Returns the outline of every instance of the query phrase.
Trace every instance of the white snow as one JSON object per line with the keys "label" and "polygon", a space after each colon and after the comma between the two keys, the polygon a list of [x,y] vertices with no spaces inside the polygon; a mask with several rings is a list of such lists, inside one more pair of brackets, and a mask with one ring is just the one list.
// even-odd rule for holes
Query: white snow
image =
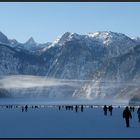
{"label": "white snow", "polygon": [[36,109],[29,108],[28,112],[21,112],[21,108],[8,109],[4,108],[0,108],[0,137],[3,138],[140,138],[140,124],[138,121],[136,110],[132,114],[132,120],[130,120],[130,128],[126,128],[124,119],[122,117],[122,113],[124,108],[114,108],[113,111],[113,116],[108,115],[104,117],[102,107],[98,107],[96,106],[95,108],[85,107],[83,112],[80,112],[80,110],[76,113],[74,109],[74,111],[68,110],[66,112],[65,108],[63,108],[59,111],[57,106],[48,105],[50,106],[48,106],[42,105],[42,108]]}
{"label": "white snow", "polygon": [[121,33],[118,33],[110,31],[99,31],[97,32],[93,32],[82,34],[73,33],[67,32],[62,35],[58,38],[46,49],[43,50],[45,51],[50,48],[53,47],[63,46],[66,42],[75,40],[80,42],[82,44],[86,42],[87,46],[100,46],[108,48],[109,55],[112,59],[112,57],[116,57],[118,56],[126,53],[133,49],[133,47],[134,47],[138,44],[137,41],[136,41]]}

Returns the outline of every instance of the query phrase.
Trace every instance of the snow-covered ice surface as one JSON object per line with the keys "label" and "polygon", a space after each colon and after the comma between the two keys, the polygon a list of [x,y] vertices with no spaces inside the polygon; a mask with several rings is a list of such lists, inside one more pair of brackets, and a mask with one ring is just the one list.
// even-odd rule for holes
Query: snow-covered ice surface
{"label": "snow-covered ice surface", "polygon": [[111,115],[109,114],[106,116],[103,115],[103,111],[101,106],[92,108],[90,106],[84,107],[84,111],[82,113],[79,109],[77,113],[75,110],[65,110],[65,108],[61,108],[60,112],[57,106],[43,106],[40,108],[35,109],[31,108],[29,108],[27,112],[23,112],[22,113],[21,108],[20,106],[17,108],[10,109],[4,108],[0,108],[0,137],[3,138],[140,138],[140,123],[138,123],[137,114],[135,108],[135,112],[132,112],[132,120],[130,120],[130,128],[126,128],[125,126],[125,122],[122,117],[123,107],[119,108],[118,107],[114,108],[113,112],[113,116],[109,116]]}

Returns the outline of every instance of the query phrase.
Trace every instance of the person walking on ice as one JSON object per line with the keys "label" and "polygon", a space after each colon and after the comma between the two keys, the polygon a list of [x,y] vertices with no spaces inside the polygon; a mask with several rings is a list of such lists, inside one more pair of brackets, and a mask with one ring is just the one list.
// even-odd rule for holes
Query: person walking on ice
{"label": "person walking on ice", "polygon": [[106,117],[107,115],[107,106],[105,104],[103,108],[104,114]]}
{"label": "person walking on ice", "polygon": [[110,113],[110,116],[112,116],[112,112],[113,108],[111,104],[108,108]]}
{"label": "person walking on ice", "polygon": [[126,127],[130,127],[129,119],[131,118],[132,120],[132,116],[130,111],[128,107],[128,105],[123,112],[123,118],[124,118],[126,123]]}

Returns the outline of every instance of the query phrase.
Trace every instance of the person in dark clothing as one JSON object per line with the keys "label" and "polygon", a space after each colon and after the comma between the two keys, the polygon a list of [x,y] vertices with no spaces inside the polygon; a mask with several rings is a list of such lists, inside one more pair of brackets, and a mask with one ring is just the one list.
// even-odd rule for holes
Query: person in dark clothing
{"label": "person in dark clothing", "polygon": [[68,110],[70,110],[70,106],[68,106]]}
{"label": "person in dark clothing", "polygon": [[130,106],[130,110],[132,113],[132,106]]}
{"label": "person in dark clothing", "polygon": [[75,109],[75,111],[78,112],[78,106],[76,104]]}
{"label": "person in dark clothing", "polygon": [[123,118],[125,119],[126,123],[126,127],[130,127],[129,118],[133,119],[132,118],[131,112],[128,107],[128,105],[123,112]]}
{"label": "person in dark clothing", "polygon": [[22,106],[22,112],[24,112],[24,106]]}
{"label": "person in dark clothing", "polygon": [[26,104],[25,109],[26,113],[27,112],[28,106]]}
{"label": "person in dark clothing", "polygon": [[35,104],[35,109],[38,108],[37,104],[36,106]]}
{"label": "person in dark clothing", "polygon": [[111,116],[112,116],[112,112],[113,108],[111,104],[108,108]]}
{"label": "person in dark clothing", "polygon": [[138,120],[140,123],[140,106],[137,111],[138,116]]}
{"label": "person in dark clothing", "polygon": [[104,113],[105,117],[107,114],[107,106],[105,104],[103,108]]}
{"label": "person in dark clothing", "polygon": [[73,112],[73,106],[72,104],[71,109]]}
{"label": "person in dark clothing", "polygon": [[61,108],[61,106],[59,106],[59,111]]}
{"label": "person in dark clothing", "polygon": [[65,107],[66,111],[68,109],[66,105]]}
{"label": "person in dark clothing", "polygon": [[82,113],[84,108],[82,104],[81,106],[81,111]]}
{"label": "person in dark clothing", "polygon": [[135,109],[134,105],[132,108],[133,111],[133,113]]}

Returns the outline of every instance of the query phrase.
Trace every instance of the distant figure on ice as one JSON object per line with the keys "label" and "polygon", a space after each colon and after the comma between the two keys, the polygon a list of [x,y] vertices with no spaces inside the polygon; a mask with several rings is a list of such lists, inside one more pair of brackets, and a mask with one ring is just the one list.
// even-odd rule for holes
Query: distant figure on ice
{"label": "distant figure on ice", "polygon": [[[35,109],[38,108],[37,104],[36,106],[35,104]],[[28,106],[27,107],[28,109]]]}
{"label": "distant figure on ice", "polygon": [[81,106],[81,111],[82,113],[84,108],[82,104]]}
{"label": "distant figure on ice", "polygon": [[75,111],[78,112],[78,106],[76,104],[75,109]]}
{"label": "distant figure on ice", "polygon": [[134,106],[132,107],[131,105],[130,107],[130,111],[132,112],[133,111],[134,113],[134,108],[135,110]]}
{"label": "distant figure on ice", "polygon": [[135,109],[134,105],[132,108],[133,111],[133,113]]}
{"label": "distant figure on ice", "polygon": [[65,109],[68,110],[68,106],[66,104]]}
{"label": "distant figure on ice", "polygon": [[123,112],[123,118],[125,119],[126,123],[126,127],[130,127],[129,118],[133,119],[132,118],[132,116],[130,111],[128,107],[128,105]]}
{"label": "distant figure on ice", "polygon": [[61,108],[61,106],[59,106],[59,111]]}
{"label": "distant figure on ice", "polygon": [[24,112],[24,106],[22,106],[22,112]]}
{"label": "distant figure on ice", "polygon": [[133,109],[131,105],[130,108],[131,113]]}
{"label": "distant figure on ice", "polygon": [[107,114],[107,106],[105,104],[103,108],[104,113],[105,117]]}
{"label": "distant figure on ice", "polygon": [[111,104],[108,108],[111,116],[112,116],[112,112],[113,108]]}
{"label": "distant figure on ice", "polygon": [[27,112],[28,106],[26,104],[25,109],[26,113]]}
{"label": "distant figure on ice", "polygon": [[138,120],[140,123],[140,106],[137,111],[138,116]]}
{"label": "distant figure on ice", "polygon": [[73,106],[72,104],[71,109],[73,112]]}

